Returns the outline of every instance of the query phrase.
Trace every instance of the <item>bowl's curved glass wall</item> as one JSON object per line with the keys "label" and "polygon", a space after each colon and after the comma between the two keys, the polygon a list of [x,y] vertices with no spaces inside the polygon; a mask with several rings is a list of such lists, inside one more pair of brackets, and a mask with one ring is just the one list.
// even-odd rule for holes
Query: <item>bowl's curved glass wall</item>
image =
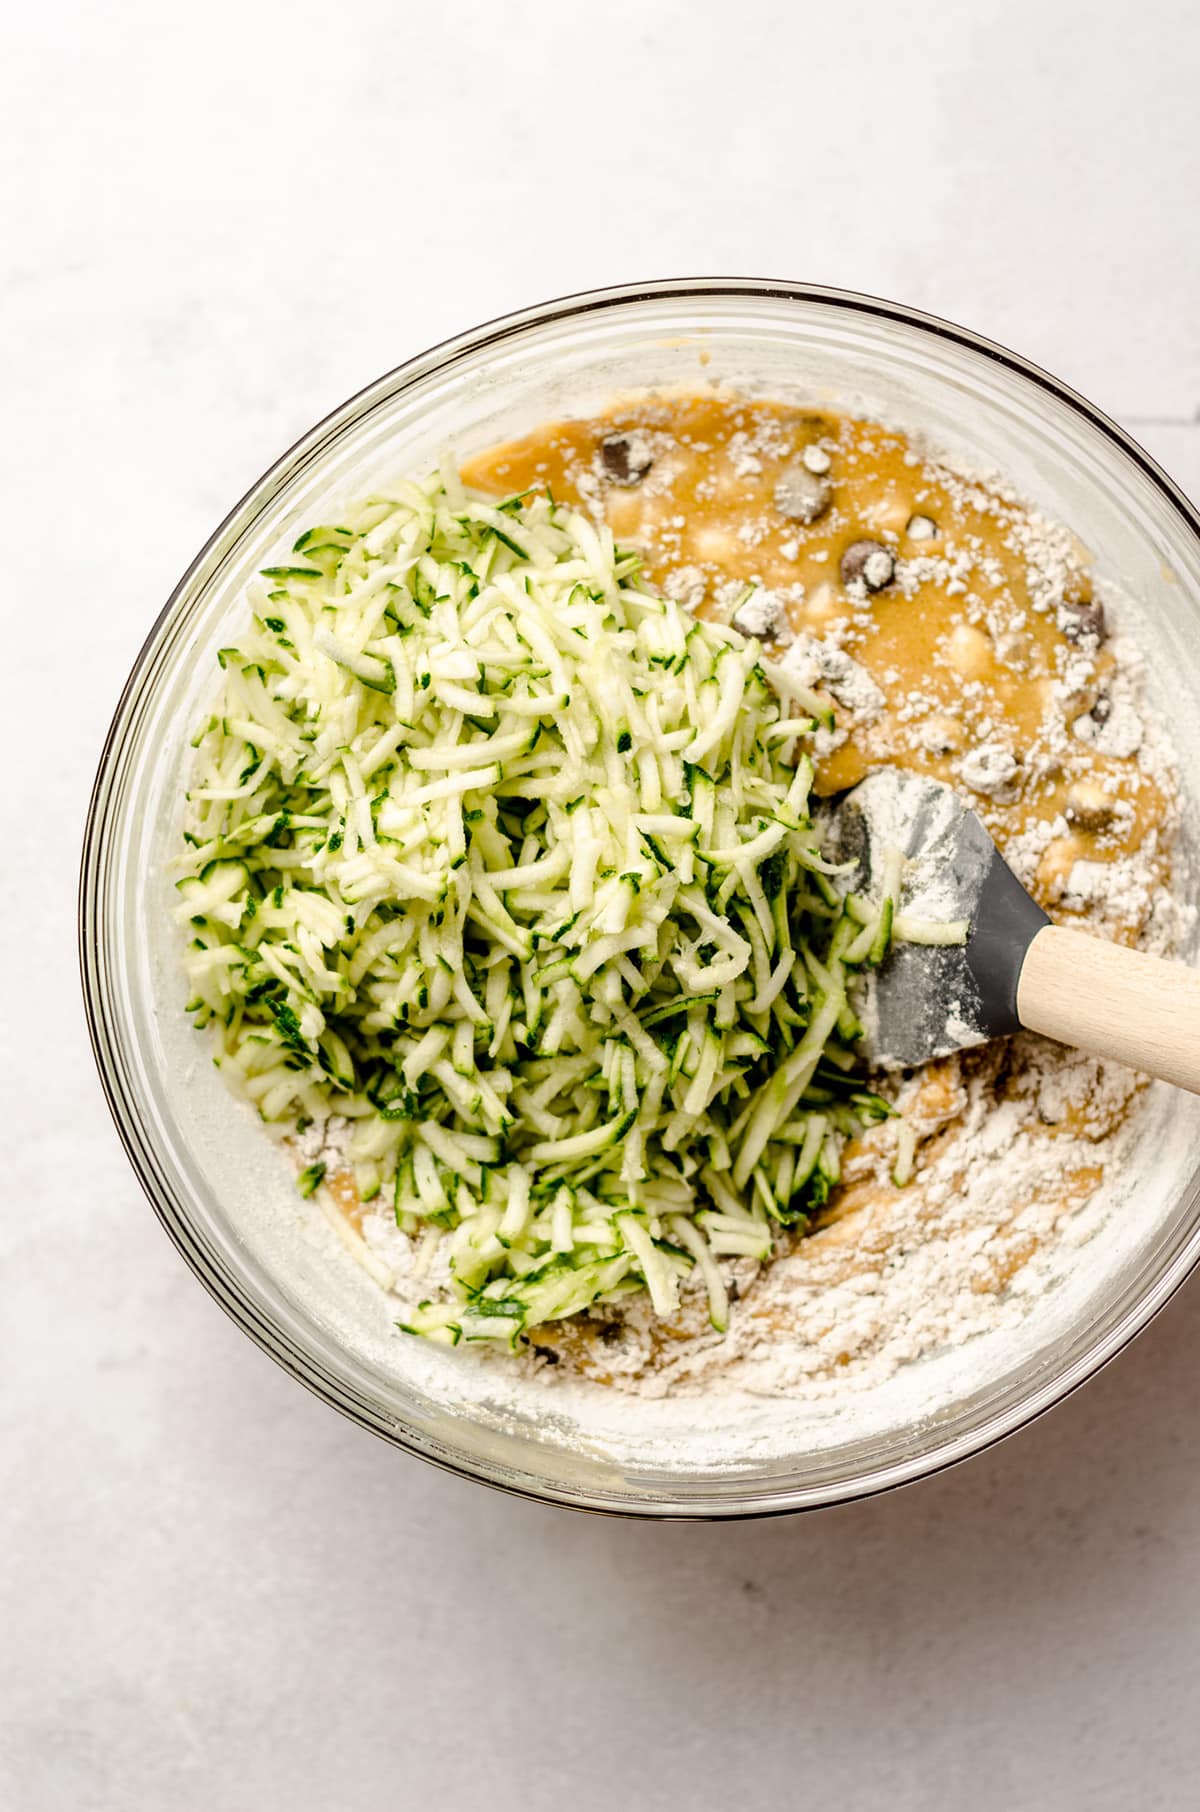
{"label": "bowl's curved glass wall", "polygon": [[81,894],[81,941],[88,1008],[103,1078],[124,1139],[154,1205],[191,1265],[258,1342],[333,1404],[402,1446],[490,1482],[576,1505],[659,1514],[735,1514],[823,1503],[904,1481],[985,1444],[1062,1395],[1137,1330],[1192,1265],[1197,1249],[1200,1105],[1161,1091],[1142,1163],[1118,1185],[1131,1209],[1110,1216],[1101,1261],[1065,1265],[1057,1285],[1032,1307],[1021,1329],[917,1365],[850,1405],[763,1403],[646,1404],[590,1389],[514,1389],[496,1367],[396,1336],[383,1294],[348,1257],[317,1208],[300,1204],[280,1156],[216,1080],[204,1042],[184,1021],[166,867],[191,729],[248,578],[342,498],[434,461],[448,447],[464,455],[558,415],[582,414],[625,391],[720,386],[778,399],[832,403],[886,417],[985,470],[999,470],[1082,538],[1102,575],[1115,579],[1141,604],[1155,706],[1169,716],[1189,774],[1200,770],[1200,534],[1192,511],[1145,456],[1085,404],[1017,360],[957,330],[863,298],[769,285],[701,282],[652,286],[567,300],[484,328],[399,369],[347,404],[283,458],[231,515],[179,586],[141,655],[109,735],[89,820]]}

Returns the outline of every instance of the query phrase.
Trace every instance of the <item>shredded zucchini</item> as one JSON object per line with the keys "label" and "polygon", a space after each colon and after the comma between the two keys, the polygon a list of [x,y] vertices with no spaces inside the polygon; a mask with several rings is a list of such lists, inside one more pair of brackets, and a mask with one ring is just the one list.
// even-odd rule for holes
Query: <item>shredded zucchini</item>
{"label": "shredded zucchini", "polygon": [[272,1123],[346,1115],[358,1193],[391,1204],[404,1231],[447,1246],[453,1289],[404,1325],[435,1340],[519,1340],[527,1329],[642,1289],[665,1317],[690,1273],[704,1282],[715,1327],[727,1320],[721,1256],[768,1257],[780,1227],[804,1229],[837,1178],[843,1137],[892,1111],[857,1074],[847,975],[887,952],[899,873],[877,900],[842,896],[810,821],[806,702],[773,691],[757,644],[654,593],[607,531],[538,493],[497,505],[471,497],[450,473],[372,498],[297,540],[293,562],[269,568],[251,590],[252,622],[236,647],[222,649],[219,694],[198,732],[178,883],[193,1017],[216,1031],[221,1072]]}

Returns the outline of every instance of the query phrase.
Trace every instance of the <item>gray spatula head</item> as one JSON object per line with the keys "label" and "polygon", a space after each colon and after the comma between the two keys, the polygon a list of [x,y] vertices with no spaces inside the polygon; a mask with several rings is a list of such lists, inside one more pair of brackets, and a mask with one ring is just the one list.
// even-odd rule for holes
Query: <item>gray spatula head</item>
{"label": "gray spatula head", "polygon": [[906,857],[899,910],[932,922],[969,921],[967,943],[947,946],[898,943],[878,970],[864,975],[855,1005],[866,1027],[865,1050],[871,1061],[884,1068],[909,1067],[1018,1029],[1016,986],[1026,951],[1035,934],[1049,921],[1007,866],[981,821],[947,785],[885,768],[831,802],[822,815],[825,850],[838,861],[858,861],[858,871],[847,878],[850,889],[869,893],[889,847],[898,847]]}

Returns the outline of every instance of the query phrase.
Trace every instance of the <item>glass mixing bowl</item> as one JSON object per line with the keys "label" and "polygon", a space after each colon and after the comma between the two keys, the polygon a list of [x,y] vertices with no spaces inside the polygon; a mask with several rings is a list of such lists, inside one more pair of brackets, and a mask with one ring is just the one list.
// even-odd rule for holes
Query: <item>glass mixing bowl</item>
{"label": "glass mixing bowl", "polygon": [[907,1482],[985,1447],[1063,1397],[1122,1347],[1168,1299],[1200,1255],[1200,1102],[1153,1090],[1135,1169],[1090,1254],[1069,1254],[1053,1287],[1033,1301],[1021,1325],[913,1365],[849,1402],[645,1402],[595,1388],[508,1386],[502,1367],[396,1335],[384,1294],[350,1258],[315,1205],[301,1203],[279,1152],[216,1079],[203,1039],[186,1024],[166,868],[191,729],[249,577],[341,498],[433,461],[447,446],[464,455],[560,415],[585,413],[620,393],[653,387],[726,385],[783,401],[834,403],[887,418],[1008,477],[1090,546],[1099,573],[1120,583],[1139,605],[1152,702],[1172,724],[1185,776],[1200,770],[1200,519],[1170,480],[1119,428],[1079,397],[1023,360],[950,324],[859,295],[766,282],[700,279],[620,288],[557,301],[475,330],[405,364],[345,404],[280,459],[222,524],[176,588],[137,659],[107,736],[88,816],[81,882],[80,942],[88,1020],[103,1084],[125,1147],[158,1216],[198,1277],[259,1346],[326,1401],[396,1445],[471,1478],[572,1507],[656,1516],[713,1517],[788,1511],[848,1499]]}

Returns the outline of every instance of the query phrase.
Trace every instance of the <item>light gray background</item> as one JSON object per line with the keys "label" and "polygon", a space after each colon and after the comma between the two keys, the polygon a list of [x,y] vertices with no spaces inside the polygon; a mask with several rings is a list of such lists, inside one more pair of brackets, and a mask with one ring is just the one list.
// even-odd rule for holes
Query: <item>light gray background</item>
{"label": "light gray background", "polygon": [[1175,1808],[1196,1804],[1200,1286],[1192,1285],[1108,1372],[1037,1426],[957,1471],[880,1502],[773,1524],[692,1528],[611,1524],[511,1502],[409,1462],[339,1419],[273,1368],[211,1304],[155,1225],[111,1131],[85,1045],[73,954],[73,888],[87,786],[118,688],[166,592],[217,519],[291,438],[366,380],[448,333],[550,294],[641,276],[722,272],[814,279],[902,298],[994,334],[1060,373],[1132,427],[1194,494],[1200,489],[1197,24],[1191,4],[787,4],[662,1],[172,5],[26,6],[10,22],[0,165],[18,192],[3,243],[3,709],[3,1194],[0,1234],[0,1805],[18,1812],[154,1809],[619,1808]]}

